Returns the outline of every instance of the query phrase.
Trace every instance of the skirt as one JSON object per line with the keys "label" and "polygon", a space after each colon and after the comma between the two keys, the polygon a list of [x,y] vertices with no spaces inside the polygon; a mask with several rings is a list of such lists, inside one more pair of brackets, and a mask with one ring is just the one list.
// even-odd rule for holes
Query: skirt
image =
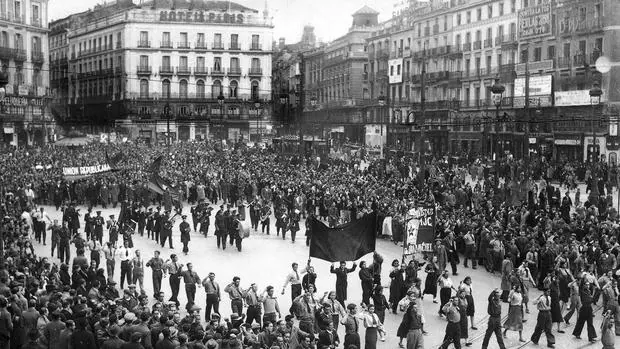
{"label": "skirt", "polygon": [[440,312],[443,314],[443,312],[441,309],[446,304],[447,304],[450,299],[452,291],[452,289],[450,288],[445,287],[440,289]]}
{"label": "skirt", "polygon": [[398,327],[397,332],[396,334],[398,338],[406,338],[409,329],[407,327],[405,321],[405,317],[409,315],[406,313],[405,313],[402,320]]}
{"label": "skirt", "polygon": [[429,294],[434,296],[432,297],[437,297],[437,274],[435,273],[428,273],[425,282],[425,286],[423,294]]}
{"label": "skirt", "polygon": [[366,327],[365,338],[365,349],[376,349],[377,345],[376,347],[378,336],[378,331],[376,327],[368,327],[367,329]]}
{"label": "skirt", "polygon": [[559,299],[553,299],[552,297],[551,302],[551,312],[552,322],[555,323],[560,323],[564,321],[562,316],[561,309],[559,302]]}
{"label": "skirt", "polygon": [[468,319],[466,316],[462,315],[461,314],[460,324],[459,322],[460,330],[460,338],[468,338]]}
{"label": "skirt", "polygon": [[523,331],[523,310],[522,305],[509,305],[508,317],[503,326],[505,329],[513,331]]}
{"label": "skirt", "polygon": [[469,295],[467,295],[466,298],[467,302],[467,306],[466,315],[471,317],[475,315],[475,306],[473,296]]}

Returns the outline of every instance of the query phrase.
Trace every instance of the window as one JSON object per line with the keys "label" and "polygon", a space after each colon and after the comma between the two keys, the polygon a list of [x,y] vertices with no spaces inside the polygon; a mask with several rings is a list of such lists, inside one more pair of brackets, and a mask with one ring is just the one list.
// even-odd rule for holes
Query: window
{"label": "window", "polygon": [[121,32],[117,33],[116,45],[118,49],[119,48],[122,46],[121,36],[121,33],[119,33]]}
{"label": "window", "polygon": [[448,30],[448,17],[446,16],[444,16],[443,25],[444,23],[443,30],[446,31]]}
{"label": "window", "polygon": [[196,83],[196,97],[201,99],[205,98],[205,84],[203,80],[198,80]]}
{"label": "window", "polygon": [[32,4],[32,8],[31,13],[32,24],[36,25],[40,25],[39,4]]}
{"label": "window", "polygon": [[188,34],[185,32],[181,32],[180,34],[180,38],[179,47],[182,48],[189,48],[188,41]]}
{"label": "window", "polygon": [[179,59],[179,67],[187,69],[188,67],[188,57],[186,56],[180,56]]}
{"label": "window", "polygon": [[229,89],[229,97],[232,98],[237,98],[238,96],[237,92],[238,90],[238,83],[234,80],[230,82]]}
{"label": "window", "polygon": [[457,14],[457,26],[461,25],[461,14],[459,14],[461,13]]}
{"label": "window", "polygon": [[555,59],[555,51],[556,47],[553,45],[551,45],[547,47],[547,59]]}
{"label": "window", "polygon": [[205,37],[204,33],[198,33],[197,40],[197,47],[205,47]]}
{"label": "window", "polygon": [[504,4],[505,3],[501,2],[499,4],[499,16],[503,16],[504,14]]}
{"label": "window", "polygon": [[212,86],[212,98],[216,98],[222,94],[221,81],[219,80],[214,80]]}
{"label": "window", "polygon": [[162,98],[170,98],[171,94],[171,90],[170,81],[167,79],[166,79],[162,81]]}
{"label": "window", "polygon": [[570,57],[570,43],[564,43],[563,48],[563,56],[566,57]]}
{"label": "window", "polygon": [[223,48],[222,41],[222,34],[219,33],[215,33],[214,36],[214,41],[213,48],[221,49]]}
{"label": "window", "polygon": [[480,8],[479,7],[476,11],[476,21],[478,21],[482,20],[482,9]]}
{"label": "window", "polygon": [[162,67],[166,68],[170,68],[171,64],[171,61],[170,56],[162,56]]}
{"label": "window", "polygon": [[534,49],[534,61],[537,62],[542,60],[542,49],[541,47],[537,47],[535,48]]}
{"label": "window", "polygon": [[252,58],[251,63],[251,69],[253,72],[257,72],[260,71],[260,59],[256,58]]}
{"label": "window", "polygon": [[251,86],[251,99],[254,100],[258,100],[259,98],[259,85],[258,81],[252,81]]}
{"label": "window", "polygon": [[22,35],[17,33],[14,37],[14,48],[17,49],[22,49],[24,48]]}
{"label": "window", "polygon": [[260,36],[258,35],[252,35],[251,48],[253,50],[260,50]]}
{"label": "window", "polygon": [[14,4],[14,10],[15,17],[17,20],[21,20],[22,16],[22,14],[21,1],[15,1]]}
{"label": "window", "polygon": [[141,79],[140,82],[140,98],[148,98],[149,96],[149,81],[146,79]]}
{"label": "window", "polygon": [[238,36],[238,34],[231,34],[230,37],[230,49],[239,49]]}
{"label": "window", "polygon": [[492,18],[493,16],[493,7],[491,3],[489,6],[488,4],[487,11],[487,18]]}
{"label": "window", "polygon": [[203,57],[197,57],[197,62],[196,64],[197,68],[204,68],[205,66],[205,58]]}
{"label": "window", "polygon": [[515,13],[516,9],[516,0],[511,0],[511,13]]}
{"label": "window", "polygon": [[139,46],[142,47],[147,47],[149,46],[148,37],[148,32],[146,31],[141,31],[140,33],[140,37]]}
{"label": "window", "polygon": [[163,32],[162,35],[162,47],[170,47],[172,46],[170,36],[170,32]]}
{"label": "window", "polygon": [[214,63],[213,70],[217,72],[221,72],[222,71],[221,66],[221,57],[214,57]]}
{"label": "window", "polygon": [[230,60],[230,66],[231,70],[238,71],[240,70],[239,59],[240,58],[235,57],[231,57]]}
{"label": "window", "polygon": [[36,53],[41,53],[42,51],[41,40],[39,37],[33,36],[31,40],[32,40],[32,51]]}
{"label": "window", "polygon": [[188,98],[188,84],[187,80],[183,79],[179,81],[179,98],[185,99]]}
{"label": "window", "polygon": [[521,51],[521,58],[520,62],[523,63],[528,63],[529,53],[528,49],[525,49]]}
{"label": "window", "polygon": [[469,23],[467,24],[471,23],[471,11],[467,11],[466,14],[466,23]]}
{"label": "window", "polygon": [[141,68],[145,68],[149,66],[149,56],[145,55],[141,55],[140,58],[140,66]]}

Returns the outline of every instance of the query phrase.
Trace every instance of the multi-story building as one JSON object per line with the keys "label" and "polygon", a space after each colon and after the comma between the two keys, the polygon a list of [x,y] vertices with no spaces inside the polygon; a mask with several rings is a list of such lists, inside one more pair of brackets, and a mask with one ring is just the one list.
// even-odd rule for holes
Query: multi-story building
{"label": "multi-story building", "polygon": [[[164,143],[170,140],[204,139],[210,137],[233,140],[248,140],[251,133],[260,133],[255,127],[266,128],[270,121],[271,80],[268,75],[271,67],[271,47],[273,26],[267,14],[232,2],[156,0],[135,5],[129,0],[123,0],[110,5],[104,5],[74,18],[68,37],[70,52],[69,119],[73,121],[120,128],[132,136],[148,142]],[[264,122],[254,122],[258,118]]]}
{"label": "multi-story building", "polygon": [[365,133],[365,114],[366,103],[370,98],[370,91],[367,83],[368,77],[367,73],[368,65],[366,49],[366,40],[378,23],[378,12],[366,6],[353,14],[353,24],[347,33],[341,37],[328,44],[307,52],[303,54],[305,90],[303,124],[320,125],[320,128],[310,127],[313,132],[318,132],[318,137],[331,141],[333,146],[347,140],[358,143],[364,143]]}
{"label": "multi-story building", "polygon": [[8,73],[9,80],[6,89],[6,97],[2,100],[0,112],[0,120],[2,132],[2,140],[4,145],[20,146],[47,143],[54,135],[54,122],[50,115],[47,104],[49,81],[48,73],[49,69],[48,54],[48,0],[40,0],[6,1],[2,0],[0,5],[0,63],[2,70]]}

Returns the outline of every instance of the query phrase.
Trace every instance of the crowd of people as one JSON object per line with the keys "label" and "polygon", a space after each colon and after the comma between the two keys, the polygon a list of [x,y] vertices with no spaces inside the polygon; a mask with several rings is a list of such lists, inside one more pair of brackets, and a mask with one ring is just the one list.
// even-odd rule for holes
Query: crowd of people
{"label": "crowd of people", "polygon": [[[419,185],[415,160],[406,157],[369,161],[362,154],[343,160],[303,159],[241,146],[226,151],[214,144],[190,142],[163,148],[132,144],[59,148],[18,149],[0,154],[3,223],[0,242],[3,253],[0,288],[0,348],[179,348],[333,348],[342,344],[336,332],[339,324],[344,325],[346,335],[342,342],[347,349],[360,347],[359,328],[365,328],[365,347],[374,348],[385,335],[384,322],[386,311],[404,314],[396,335],[410,348],[423,348],[425,314],[421,298],[430,294],[448,323],[443,346],[469,344],[468,329],[476,330],[472,280],[468,276],[459,283],[452,280],[460,267],[482,267],[501,276],[501,286],[489,295],[487,329],[482,346],[486,349],[494,332],[501,348],[508,331],[518,331],[522,342],[523,315],[533,303],[539,310],[536,329],[530,340],[536,344],[544,331],[549,346],[554,346],[553,324],[557,333],[577,314],[573,335],[579,339],[585,323],[590,342],[599,339],[592,323],[594,305],[602,298],[604,323],[601,334],[603,345],[611,348],[616,333],[620,335],[620,310],[615,270],[620,269],[617,214],[611,200],[617,181],[615,168],[602,164],[553,164],[539,158],[530,163],[505,159],[495,182],[492,167],[478,161],[462,164],[434,160],[426,169],[424,186]],[[270,219],[275,219],[276,234],[295,242],[296,233],[303,229],[308,243],[312,233],[308,226],[300,227],[302,220],[313,215],[333,226],[354,220],[371,211],[378,213],[378,233],[401,243],[406,235],[406,214],[419,200],[433,201],[437,208],[436,242],[432,252],[421,258],[391,262],[388,298],[380,277],[383,258],[375,253],[372,264],[358,266],[363,292],[361,305],[347,303],[347,275],[358,267],[343,264],[330,270],[337,276],[336,292],[317,293],[312,265],[306,265],[302,273],[295,263],[282,291],[290,284],[293,307],[282,312],[277,302],[275,287],[242,289],[238,278],[221,290],[213,274],[201,280],[191,266],[178,263],[176,255],[165,261],[158,252],[149,259],[133,247],[134,236],[145,236],[172,247],[172,220],[181,218],[180,230],[184,253],[188,253],[191,230],[209,234],[213,205],[217,205],[212,229],[221,248],[234,244],[240,252],[248,212],[250,228],[270,234]],[[176,212],[171,195],[158,195],[149,190],[149,164],[162,153],[164,157],[160,173],[191,207],[191,218]],[[62,176],[62,167],[108,164],[111,156],[117,171],[70,181]],[[45,245],[50,230],[51,258],[35,256],[31,237]],[[232,317],[222,320],[218,311],[222,290],[231,298]],[[204,320],[194,302],[197,287],[203,287],[208,300]],[[95,207],[120,207],[119,219],[102,217]],[[62,210],[62,221],[52,221],[41,204]],[[183,281],[188,301],[183,312],[177,298]],[[144,290],[145,269],[151,267],[153,290]],[[167,301],[161,285],[164,277],[169,279],[171,296]],[[541,297],[529,300],[529,291],[533,286],[545,291]],[[507,318],[502,324],[500,301],[510,303]],[[121,268],[119,289],[113,269],[117,260]],[[575,184],[582,179],[588,184],[584,194]],[[70,258],[70,244],[76,246],[77,256]]]}

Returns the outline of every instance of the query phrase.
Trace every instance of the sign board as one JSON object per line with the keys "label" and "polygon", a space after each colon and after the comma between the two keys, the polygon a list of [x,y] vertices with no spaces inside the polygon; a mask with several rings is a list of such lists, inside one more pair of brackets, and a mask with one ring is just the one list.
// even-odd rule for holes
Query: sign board
{"label": "sign board", "polygon": [[551,5],[548,1],[546,4],[535,6],[530,6],[519,11],[518,18],[519,27],[518,32],[520,41],[544,36],[551,35],[552,22],[551,9]]}
{"label": "sign board", "polygon": [[[576,90],[572,91],[556,91],[554,94],[554,102],[555,106],[571,106],[590,105],[591,101],[589,93],[589,90]],[[601,102],[604,102],[605,92],[601,97]]]}
{"label": "sign board", "polygon": [[581,140],[579,139],[555,139],[554,142],[555,145],[578,146],[581,145]]}
{"label": "sign board", "polygon": [[388,73],[389,77],[389,84],[395,84],[402,83],[403,77],[403,61],[402,57],[397,59],[392,59],[388,61],[389,69]]}
{"label": "sign board", "polygon": [[535,62],[531,62],[515,64],[515,71],[517,75],[525,74],[528,70],[531,72],[537,72],[541,70],[554,70],[554,62],[551,58],[547,60],[544,60]]}
{"label": "sign board", "polygon": [[44,99],[40,98],[21,97],[13,96],[8,96],[1,100],[2,105],[8,106],[23,107],[30,105],[33,106],[44,107]]}
{"label": "sign board", "polygon": [[433,204],[416,208],[410,210],[407,215],[406,228],[406,250],[405,254],[410,255],[419,252],[432,252],[432,248],[435,235],[436,213],[436,208]]}
{"label": "sign board", "polygon": [[98,165],[82,167],[64,167],[62,170],[64,176],[78,177],[79,176],[88,176],[92,175],[111,171],[111,167],[107,164],[102,165]]}
{"label": "sign board", "polygon": [[[545,95],[541,96],[529,96],[529,108],[535,108],[548,107],[552,106],[553,99],[551,95]],[[518,108],[525,108],[525,97],[514,97],[513,102],[513,107]]]}
{"label": "sign board", "polygon": [[168,22],[213,23],[241,24],[245,22],[245,15],[240,13],[216,12],[192,11],[182,10],[174,11],[160,11],[160,21]]}
{"label": "sign board", "polygon": [[[529,81],[529,96],[533,96],[552,95],[552,75],[544,75],[542,76],[530,76]],[[514,84],[514,97],[526,97],[525,85],[526,86],[526,77],[516,78]]]}
{"label": "sign board", "polygon": [[27,85],[19,85],[18,88],[18,95],[23,96],[24,96],[28,95],[29,91],[29,90]]}

